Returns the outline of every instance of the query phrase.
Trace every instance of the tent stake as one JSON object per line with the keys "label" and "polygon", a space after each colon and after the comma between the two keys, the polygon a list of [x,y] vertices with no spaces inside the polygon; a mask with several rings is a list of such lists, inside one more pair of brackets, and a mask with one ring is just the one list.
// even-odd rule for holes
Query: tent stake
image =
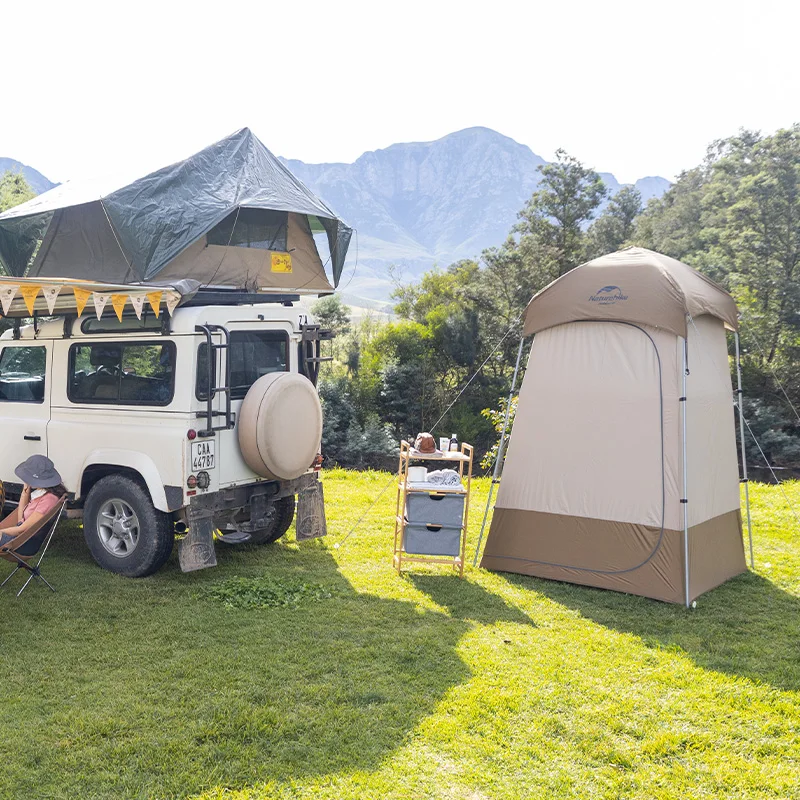
{"label": "tent stake", "polygon": [[688,331],[687,336],[684,340],[683,353],[682,403],[682,448],[683,470],[683,497],[681,501],[683,508],[684,536],[685,605],[690,608],[689,554],[688,497],[687,450],[687,413],[687,385],[688,363]]}
{"label": "tent stake", "polygon": [[749,499],[749,486],[745,445],[745,436],[742,399],[742,383],[740,361],[740,356],[739,337],[738,332],[734,332],[737,376],[737,406],[739,414],[740,441],[742,461],[742,467],[743,481],[745,489],[745,499],[747,518],[751,569],[754,569],[754,557],[751,518]]}
{"label": "tent stake", "polygon": [[504,454],[505,440],[510,416],[511,404],[515,389],[524,342],[524,337],[521,337],[512,380],[511,389],[508,397],[506,411],[497,456],[494,467],[491,486],[487,501],[478,543],[476,549],[473,561],[473,566],[476,566],[484,534],[485,527],[493,496],[495,486],[498,481],[500,469]]}

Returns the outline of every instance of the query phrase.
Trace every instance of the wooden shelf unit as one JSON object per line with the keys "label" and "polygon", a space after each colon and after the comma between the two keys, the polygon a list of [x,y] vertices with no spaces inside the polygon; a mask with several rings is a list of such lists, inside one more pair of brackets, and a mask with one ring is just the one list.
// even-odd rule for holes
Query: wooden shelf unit
{"label": "wooden shelf unit", "polygon": [[[412,453],[412,447],[405,439],[400,444],[393,564],[399,574],[405,562],[449,564],[459,572],[459,576],[463,578],[473,463],[473,446],[463,442],[458,452],[449,451],[440,455],[424,455]],[[407,554],[404,549],[406,522],[405,516],[408,495],[414,493],[458,494],[464,496],[464,506],[461,521],[459,555],[437,555]],[[430,468],[430,462],[457,463],[460,482],[459,487],[434,485],[420,486],[408,485],[408,469],[412,462],[425,462]]]}

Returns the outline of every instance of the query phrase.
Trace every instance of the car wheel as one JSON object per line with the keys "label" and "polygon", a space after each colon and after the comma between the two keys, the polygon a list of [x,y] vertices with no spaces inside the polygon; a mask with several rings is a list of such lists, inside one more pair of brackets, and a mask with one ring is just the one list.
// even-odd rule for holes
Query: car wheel
{"label": "car wheel", "polygon": [[251,532],[249,543],[262,545],[273,543],[286,533],[294,519],[295,507],[295,495],[279,498],[273,505],[274,511],[270,523],[267,527]]}
{"label": "car wheel", "polygon": [[169,515],[154,508],[147,491],[136,481],[120,475],[110,475],[98,481],[90,490],[84,509],[84,537],[94,559],[102,567],[110,571],[130,577],[144,577],[158,570],[170,556],[174,542],[173,526]]}

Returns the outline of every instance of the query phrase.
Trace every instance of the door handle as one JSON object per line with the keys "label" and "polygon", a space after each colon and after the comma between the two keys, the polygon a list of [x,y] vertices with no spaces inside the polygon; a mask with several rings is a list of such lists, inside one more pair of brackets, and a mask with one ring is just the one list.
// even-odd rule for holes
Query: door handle
{"label": "door handle", "polygon": [[41,441],[41,436],[37,435],[24,435],[24,440],[27,441]]}

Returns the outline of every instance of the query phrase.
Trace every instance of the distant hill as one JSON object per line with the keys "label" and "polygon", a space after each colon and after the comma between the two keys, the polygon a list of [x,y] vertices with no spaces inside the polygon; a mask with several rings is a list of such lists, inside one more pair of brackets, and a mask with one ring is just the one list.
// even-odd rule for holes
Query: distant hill
{"label": "distant hill", "polygon": [[28,182],[37,194],[40,194],[56,186],[56,185],[35,169],[13,159],[9,158],[0,157],[0,176],[9,170],[15,173],[22,172]]}
{"label": "distant hill", "polygon": [[[503,242],[521,209],[538,186],[538,167],[547,162],[528,147],[490,129],[478,127],[455,132],[433,142],[396,144],[384,149],[365,153],[353,163],[307,164],[299,160],[283,159],[289,168],[358,231],[358,269],[350,284],[351,269],[356,256],[356,241],[351,244],[350,258],[342,279],[347,292],[359,298],[386,299],[392,288],[386,271],[391,264],[399,265],[409,278],[437,264],[443,267],[461,258],[478,257],[483,249]],[[662,195],[671,183],[662,177],[645,177],[635,183],[645,201]],[[622,186],[610,173],[600,173],[612,195]]]}

